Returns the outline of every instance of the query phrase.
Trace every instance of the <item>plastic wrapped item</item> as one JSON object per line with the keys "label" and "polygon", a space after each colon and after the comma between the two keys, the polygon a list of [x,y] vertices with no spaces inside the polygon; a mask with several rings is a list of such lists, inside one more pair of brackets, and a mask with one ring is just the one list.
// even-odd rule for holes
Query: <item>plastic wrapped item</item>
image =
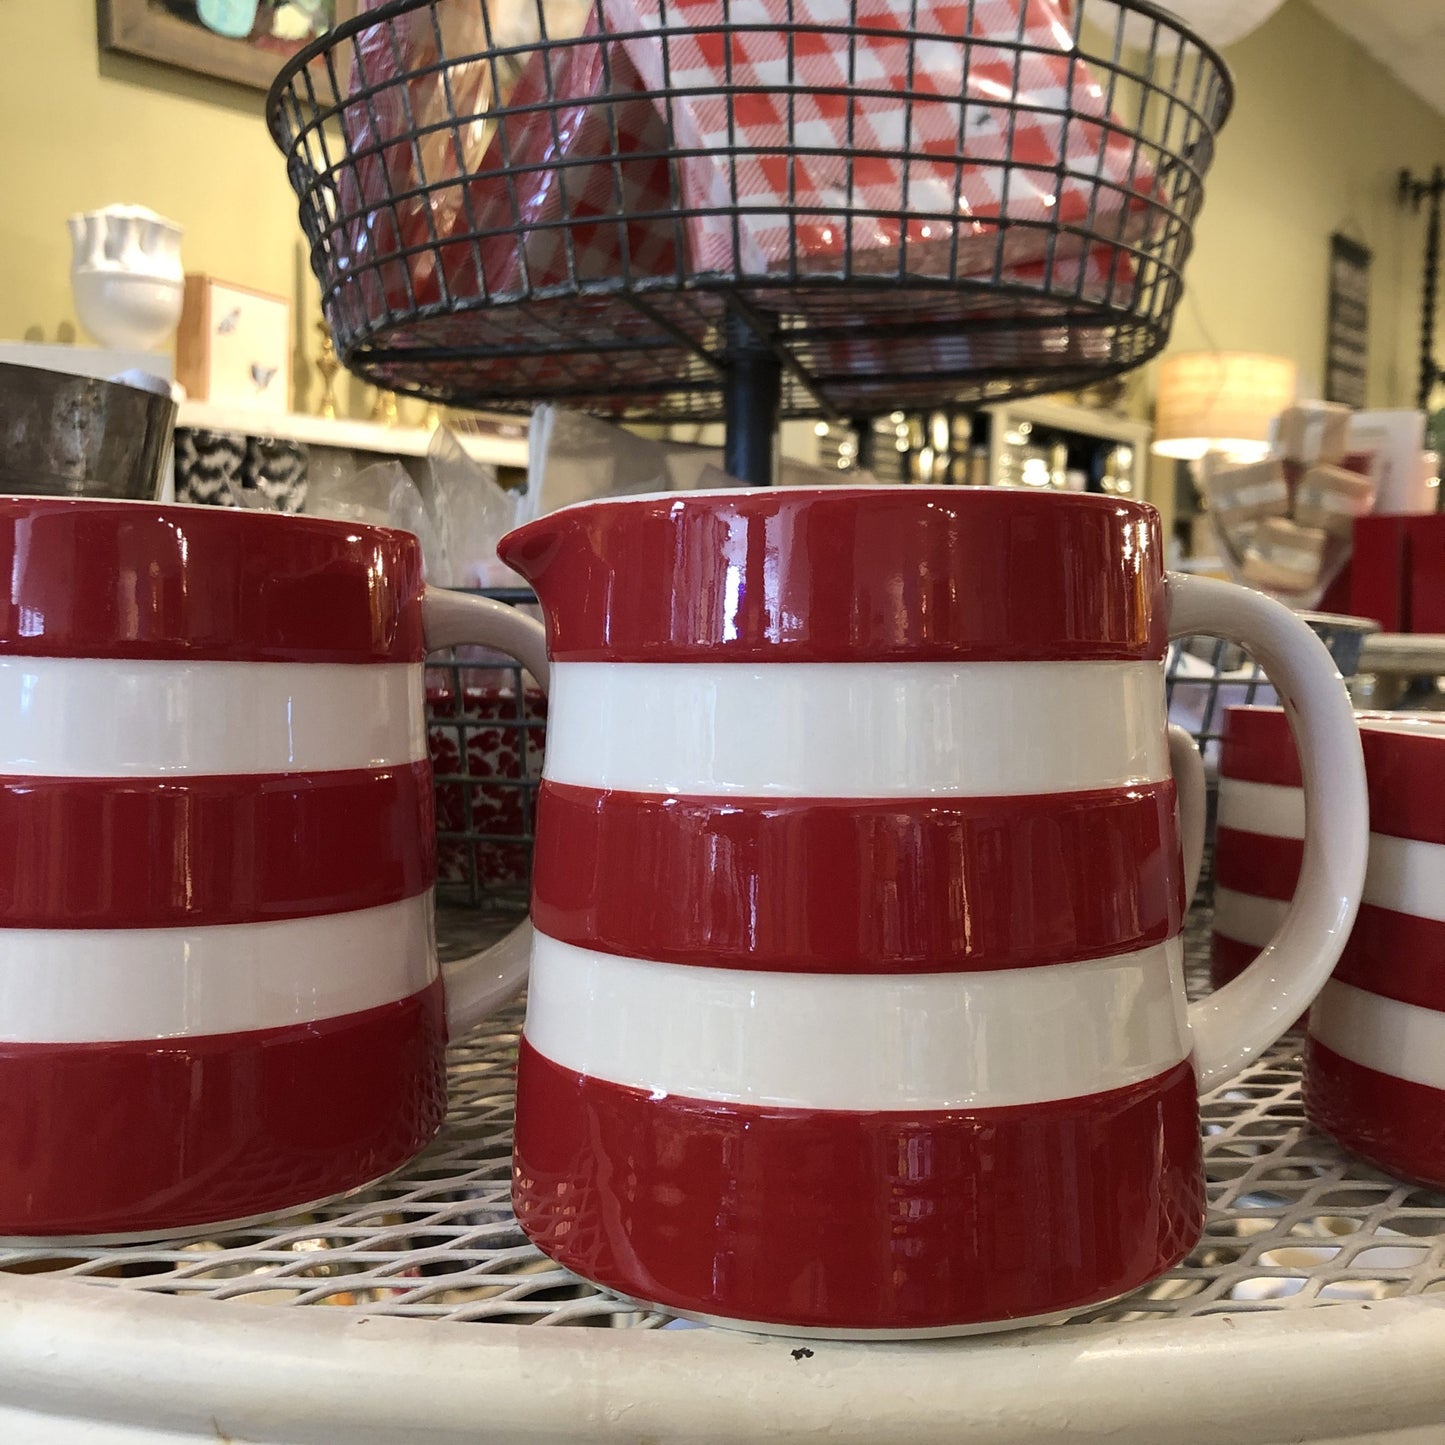
{"label": "plastic wrapped item", "polygon": [[1374,492],[1368,476],[1337,466],[1320,464],[1308,468],[1296,489],[1293,513],[1295,520],[1305,527],[1319,528],[1348,542],[1351,536],[1355,518],[1370,511]]}
{"label": "plastic wrapped item", "polygon": [[416,482],[399,462],[390,459],[356,470],[343,466],[318,469],[307,496],[307,514],[334,519],[396,528],[416,534],[421,545],[426,575],[431,582],[446,574],[449,565],[439,528]]}
{"label": "plastic wrapped item", "polygon": [[1289,492],[1281,461],[1275,457],[1245,465],[1232,465],[1210,457],[1202,468],[1202,486],[1216,523],[1229,538],[1237,538],[1240,528],[1266,518],[1287,516],[1289,512]]}
{"label": "plastic wrapped item", "polygon": [[[880,336],[875,325],[852,318],[845,302],[837,316],[819,311],[816,318],[836,334],[817,347],[812,363],[817,374],[874,377],[873,383],[858,383],[857,390],[872,393],[888,406],[907,397],[902,388],[911,374],[929,381],[941,375],[974,373],[992,365],[1003,369],[1032,364],[1093,366],[1106,360],[1113,344],[1112,328],[1065,319],[1071,296],[1124,309],[1131,301],[1138,273],[1131,254],[1123,247],[1095,245],[1083,256],[1058,255],[1050,262],[1023,262],[1004,268],[989,291],[962,291],[945,299],[934,293],[899,293],[898,304],[917,314],[918,332]],[[957,315],[960,325],[940,329],[932,326],[946,315]],[[1035,318],[1037,324],[999,329],[1001,323]]]}
{"label": "plastic wrapped item", "polygon": [[[605,497],[657,492],[736,488],[743,484],[723,470],[721,449],[675,443],[645,437],[567,408],[546,404],[535,409],[530,429],[529,487],[525,504],[519,511],[528,518],[543,515],[570,504]],[[856,469],[844,472],[785,457],[779,463],[779,486],[874,485],[878,481],[870,473]]]}
{"label": "plastic wrapped item", "polygon": [[1242,560],[1241,573],[1244,580],[1265,590],[1296,594],[1307,593],[1318,583],[1328,536],[1323,530],[1303,527],[1286,518],[1272,517],[1260,523],[1251,536]]}
{"label": "plastic wrapped item", "polygon": [[545,403],[534,411],[529,431],[529,457],[526,513],[529,520],[570,504],[602,497],[672,490],[665,445],[567,408]]}
{"label": "plastic wrapped item", "polygon": [[465,445],[472,428],[464,421],[450,427],[440,427],[433,433],[428,452],[429,485],[423,500],[428,503],[446,558],[444,571],[431,578],[439,586],[483,588],[525,585],[520,577],[497,558],[497,542],[527,517],[527,493],[504,490],[496,480],[496,468],[476,461]]}
{"label": "plastic wrapped item", "polygon": [[[508,104],[545,25],[550,38],[577,37],[585,24],[592,0],[434,0],[393,20],[357,31],[342,122],[351,159],[338,176],[337,251],[361,277],[365,309],[373,318],[411,305],[439,302],[447,295],[484,295],[487,291],[479,248],[468,241],[442,248],[439,276],[435,243],[474,224],[468,210],[496,137],[495,108]],[[553,62],[561,68],[575,52],[564,49]],[[380,9],[385,0],[365,0],[364,10]]]}
{"label": "plastic wrapped item", "polygon": [[[672,92],[668,107],[679,154],[679,182],[695,271],[888,272],[902,268],[913,274],[968,274],[993,265],[1000,248],[999,221],[1012,222],[1001,242],[1006,264],[1039,258],[1050,242],[1027,222],[1087,225],[1094,234],[1107,233],[1115,216],[1121,242],[1142,235],[1152,183],[1150,167],[1110,115],[1103,92],[1073,48],[1071,29],[1055,0],[854,0],[852,32],[841,26],[837,0],[731,0],[725,11],[732,36],[717,31],[725,10],[714,0],[600,0],[612,32],[667,29],[666,46],[653,34],[622,41],[648,89]],[[910,46],[901,29],[937,34],[938,43]],[[915,216],[904,227],[897,216],[901,196]],[[810,27],[788,36],[780,26]]]}
{"label": "plastic wrapped item", "polygon": [[1289,461],[1305,467],[1317,464],[1335,464],[1341,461],[1349,448],[1351,409],[1343,404],[1313,401],[1295,405],[1280,413],[1271,428],[1270,438],[1272,450]]}

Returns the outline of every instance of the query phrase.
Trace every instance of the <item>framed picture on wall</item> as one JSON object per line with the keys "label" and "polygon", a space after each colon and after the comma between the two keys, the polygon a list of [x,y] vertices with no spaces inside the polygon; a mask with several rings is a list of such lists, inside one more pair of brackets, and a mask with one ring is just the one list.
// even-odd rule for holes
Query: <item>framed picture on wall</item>
{"label": "framed picture on wall", "polygon": [[258,88],[268,88],[281,64],[305,45],[357,11],[359,0],[96,0],[100,45],[107,50],[132,54]]}

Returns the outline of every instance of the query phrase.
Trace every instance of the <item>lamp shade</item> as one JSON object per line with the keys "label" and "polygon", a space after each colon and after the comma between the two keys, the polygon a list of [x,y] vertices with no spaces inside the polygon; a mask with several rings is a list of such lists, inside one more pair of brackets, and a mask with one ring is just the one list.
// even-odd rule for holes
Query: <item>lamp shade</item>
{"label": "lamp shade", "polygon": [[1295,401],[1297,367],[1288,358],[1250,353],[1200,352],[1167,357],[1159,367],[1153,452],[1180,459],[1197,459],[1209,451],[1220,451],[1246,460],[1267,454],[1269,422]]}

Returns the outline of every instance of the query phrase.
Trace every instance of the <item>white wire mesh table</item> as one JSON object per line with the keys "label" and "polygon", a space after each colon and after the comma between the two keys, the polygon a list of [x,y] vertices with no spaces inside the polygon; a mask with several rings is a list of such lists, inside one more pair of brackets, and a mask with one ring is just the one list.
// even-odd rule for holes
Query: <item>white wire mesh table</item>
{"label": "white wire mesh table", "polygon": [[[491,1439],[645,1439],[618,1426],[632,1408],[659,1405],[657,1366],[670,1361],[682,1374],[731,1368],[740,1352],[762,1393],[799,1384],[798,1375],[765,1384],[776,1364],[832,1360],[850,1382],[828,1404],[839,1429],[856,1411],[861,1357],[871,1370],[898,1370],[895,1386],[985,1353],[995,1388],[1016,1372],[1103,1349],[1111,1360],[1074,1386],[1083,1412],[1120,1369],[1137,1371],[1160,1416],[1161,1369],[1179,1367],[1179,1346],[1192,1339],[1191,1365],[1251,1342],[1256,1363],[1312,1337],[1309,1369],[1320,1370],[1335,1354],[1352,1359],[1357,1403],[1372,1358],[1381,1360],[1380,1404],[1445,1420],[1445,1195],[1393,1179],[1346,1155],[1305,1123],[1299,1096],[1298,1036],[1288,1036],[1254,1067],[1201,1102],[1210,1211],[1204,1238],[1184,1264],[1134,1294],[1052,1330],[923,1346],[816,1346],[690,1328],[607,1295],[552,1264],[526,1243],[508,1201],[514,1058],[523,1013],[518,1005],[452,1047],[450,1058],[451,1110],[441,1135],[414,1163],[376,1187],[307,1214],[200,1239],[127,1247],[0,1250],[0,1428],[26,1370],[16,1370],[48,1328],[69,1332],[59,1354],[82,1348],[86,1328],[103,1330],[90,1358],[146,1356],[125,1390],[151,1366],[184,1377],[188,1349],[214,1362],[223,1340],[247,1341],[270,1366],[306,1378],[327,1340],[389,1342],[388,1361],[466,1360],[443,1388],[459,1399],[505,1357],[519,1368],[542,1348],[558,1383],[572,1376],[578,1389],[604,1358],[609,1387],[647,1397],[607,1401],[560,1433],[538,1395],[535,1425]],[[249,1440],[371,1439],[364,1427],[387,1417],[381,1408],[339,1434],[305,1433],[322,1401],[335,1421],[337,1381],[322,1371],[311,1391],[272,1433],[235,1434]],[[1430,1368],[1416,1400],[1388,1352],[1387,1337],[1401,1330],[1420,1332]],[[681,1438],[746,1438],[709,1425],[708,1390],[696,1383],[677,1403]],[[1222,1432],[1178,1438],[1272,1440],[1269,1402],[1263,1398],[1252,1415],[1225,1423],[1215,1398],[1212,1417]],[[1208,947],[1207,915],[1195,914],[1189,931],[1191,974],[1201,977]],[[66,1415],[67,1434],[0,1434],[6,1440],[173,1438],[80,1432]],[[1045,1432],[1037,1408],[1060,1400],[1055,1382],[1036,1401],[1018,1401],[1017,1420]],[[1334,1438],[1350,1412],[1336,1403],[1329,1435],[1297,1431],[1277,1438]],[[872,1401],[874,1440],[898,1402]],[[448,1438],[437,1419],[417,1423],[415,1438]],[[27,1314],[41,1334],[17,1345],[18,1321]],[[976,1372],[966,1369],[948,1388],[978,1391]],[[174,1353],[166,1358],[142,1347],[153,1332]],[[1387,1409],[1360,1438],[1386,1438]],[[354,1407],[360,1383],[343,1369],[345,1399]],[[743,1398],[735,1393],[715,1402],[725,1419]],[[540,1347],[535,1326],[552,1328],[553,1346]],[[1290,1388],[1271,1368],[1272,1391]],[[440,1395],[420,1407],[437,1417]],[[1106,1390],[1116,1414],[1118,1381]],[[1117,1439],[1136,1439],[1115,1421]],[[790,1438],[776,1419],[769,1433]]]}

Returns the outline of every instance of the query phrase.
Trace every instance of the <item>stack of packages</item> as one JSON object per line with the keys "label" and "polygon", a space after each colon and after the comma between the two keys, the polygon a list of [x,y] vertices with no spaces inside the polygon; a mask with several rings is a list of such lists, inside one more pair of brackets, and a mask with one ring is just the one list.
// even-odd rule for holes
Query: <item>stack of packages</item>
{"label": "stack of packages", "polygon": [[[1150,167],[1109,111],[1104,91],[1075,52],[1063,0],[685,0],[440,0],[359,33],[342,120],[351,159],[339,168],[333,246],[357,278],[366,323],[437,303],[516,298],[618,277],[635,286],[710,276],[802,279],[897,274],[987,280],[1042,293],[1015,303],[1026,314],[1060,314],[1060,293],[1122,311],[1137,284],[1133,255],[1159,208]],[[852,341],[846,312],[833,362],[841,371],[869,361],[865,327]],[[904,28],[939,37],[913,43]]]}
{"label": "stack of packages", "polygon": [[1271,455],[1262,461],[1240,466],[1209,457],[1202,471],[1202,484],[1222,554],[1234,575],[1248,584],[1302,605],[1312,605],[1349,557],[1354,520],[1370,511],[1375,497],[1368,455],[1346,453],[1351,409],[1327,402],[1287,408],[1274,423]]}

